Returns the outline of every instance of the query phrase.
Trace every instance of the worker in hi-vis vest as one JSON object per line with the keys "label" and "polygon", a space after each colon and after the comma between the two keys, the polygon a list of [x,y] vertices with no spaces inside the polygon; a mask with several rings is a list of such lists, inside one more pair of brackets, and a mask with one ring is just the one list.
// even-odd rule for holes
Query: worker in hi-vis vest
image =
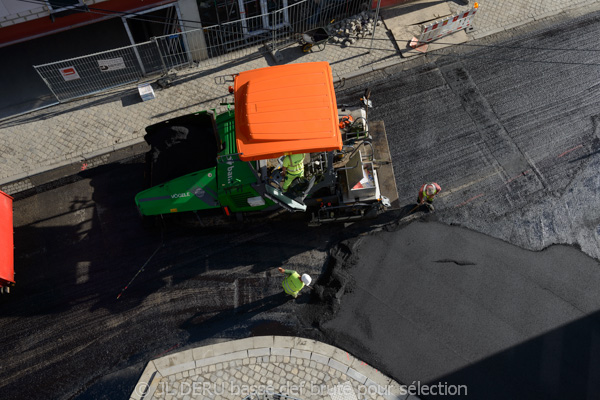
{"label": "worker in hi-vis vest", "polygon": [[434,211],[434,208],[432,204],[435,196],[441,192],[441,187],[437,183],[433,182],[434,183],[427,183],[422,186],[419,191],[418,195],[418,199],[417,201],[420,206],[424,204],[432,211]]}
{"label": "worker in hi-vis vest", "polygon": [[286,275],[285,279],[283,281],[282,285],[286,294],[290,295],[295,298],[297,298],[299,292],[305,285],[309,286],[312,280],[308,274],[303,274],[300,276],[297,271],[291,270],[286,270],[281,267],[277,269],[282,273]]}
{"label": "worker in hi-vis vest", "polygon": [[304,162],[305,154],[293,154],[284,156],[283,163],[283,171],[285,178],[285,180],[282,187],[283,191],[287,191],[287,190],[291,184],[296,178],[303,177],[304,173]]}

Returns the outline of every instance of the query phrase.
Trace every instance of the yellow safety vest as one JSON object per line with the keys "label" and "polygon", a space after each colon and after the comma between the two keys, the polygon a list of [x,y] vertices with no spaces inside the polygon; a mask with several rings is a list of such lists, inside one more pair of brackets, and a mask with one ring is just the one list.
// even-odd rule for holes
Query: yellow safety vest
{"label": "yellow safety vest", "polygon": [[304,287],[304,283],[303,283],[299,274],[295,271],[287,276],[284,280],[282,284],[284,290],[287,294],[292,295],[296,294]]}
{"label": "yellow safety vest", "polygon": [[303,174],[304,170],[304,165],[303,161],[304,161],[305,154],[295,154],[291,155],[288,155],[284,158],[283,165],[286,169],[287,174],[295,176],[299,176]]}

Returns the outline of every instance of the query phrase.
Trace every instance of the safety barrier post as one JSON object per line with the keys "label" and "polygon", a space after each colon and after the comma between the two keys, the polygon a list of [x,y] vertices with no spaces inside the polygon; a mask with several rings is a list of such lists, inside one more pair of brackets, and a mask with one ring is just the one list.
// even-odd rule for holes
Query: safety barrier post
{"label": "safety barrier post", "polygon": [[421,26],[421,32],[418,38],[415,37],[410,41],[409,46],[419,51],[423,52],[427,51],[428,43],[443,37],[467,28],[471,26],[472,20],[478,9],[479,5],[478,3],[474,3],[473,7],[467,11],[463,11],[454,15],[449,16],[439,21],[435,21]]}

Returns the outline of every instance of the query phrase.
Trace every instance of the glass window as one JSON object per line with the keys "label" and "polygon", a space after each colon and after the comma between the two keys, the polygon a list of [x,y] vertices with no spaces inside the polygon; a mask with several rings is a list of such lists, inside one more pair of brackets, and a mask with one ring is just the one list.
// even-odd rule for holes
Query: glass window
{"label": "glass window", "polygon": [[79,0],[46,0],[51,10],[55,11],[63,9],[72,6],[82,5],[82,2]]}

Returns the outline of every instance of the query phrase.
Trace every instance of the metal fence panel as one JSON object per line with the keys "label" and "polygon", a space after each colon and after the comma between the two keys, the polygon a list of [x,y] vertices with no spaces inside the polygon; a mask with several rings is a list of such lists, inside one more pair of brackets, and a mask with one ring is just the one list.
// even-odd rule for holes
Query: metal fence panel
{"label": "metal fence panel", "polygon": [[169,68],[180,68],[186,66],[193,66],[200,67],[219,64],[238,59],[256,53],[259,47],[268,43],[272,51],[297,42],[302,33],[315,28],[326,26],[334,21],[338,21],[369,9],[372,2],[364,0],[321,0],[317,3],[313,0],[303,0],[269,13],[222,24],[155,38],[159,47],[163,62]]}
{"label": "metal fence panel", "polygon": [[36,66],[33,66],[52,91],[59,101],[64,101],[98,92],[122,85],[138,81],[147,76],[163,72],[164,68],[161,62],[157,46],[153,41],[89,55]]}
{"label": "metal fence panel", "polygon": [[[275,32],[272,48],[277,49],[284,47],[297,42],[301,34],[318,27],[326,27],[333,22],[337,22],[370,9],[371,2],[363,0],[321,0],[317,3],[312,0],[306,0],[295,4],[285,9],[275,11],[274,14],[279,14],[286,13],[290,23]],[[284,17],[275,15],[274,18],[281,19]]]}
{"label": "metal fence panel", "polygon": [[66,101],[130,83],[175,69],[193,66],[201,68],[221,64],[255,54],[266,44],[272,52],[297,42],[302,33],[318,27],[324,27],[331,23],[370,9],[371,0],[303,0],[286,5],[295,0],[281,0],[284,7],[268,13],[222,24],[153,38],[149,42],[46,64],[34,67],[59,101]]}
{"label": "metal fence panel", "polygon": [[257,29],[251,29],[262,24],[265,16],[262,15],[231,22],[220,25],[203,28],[155,38],[161,54],[163,63],[169,68],[181,68],[187,66],[194,66],[199,67],[219,64],[238,59],[257,52],[257,47],[271,40],[273,36],[271,30],[263,28]]}

